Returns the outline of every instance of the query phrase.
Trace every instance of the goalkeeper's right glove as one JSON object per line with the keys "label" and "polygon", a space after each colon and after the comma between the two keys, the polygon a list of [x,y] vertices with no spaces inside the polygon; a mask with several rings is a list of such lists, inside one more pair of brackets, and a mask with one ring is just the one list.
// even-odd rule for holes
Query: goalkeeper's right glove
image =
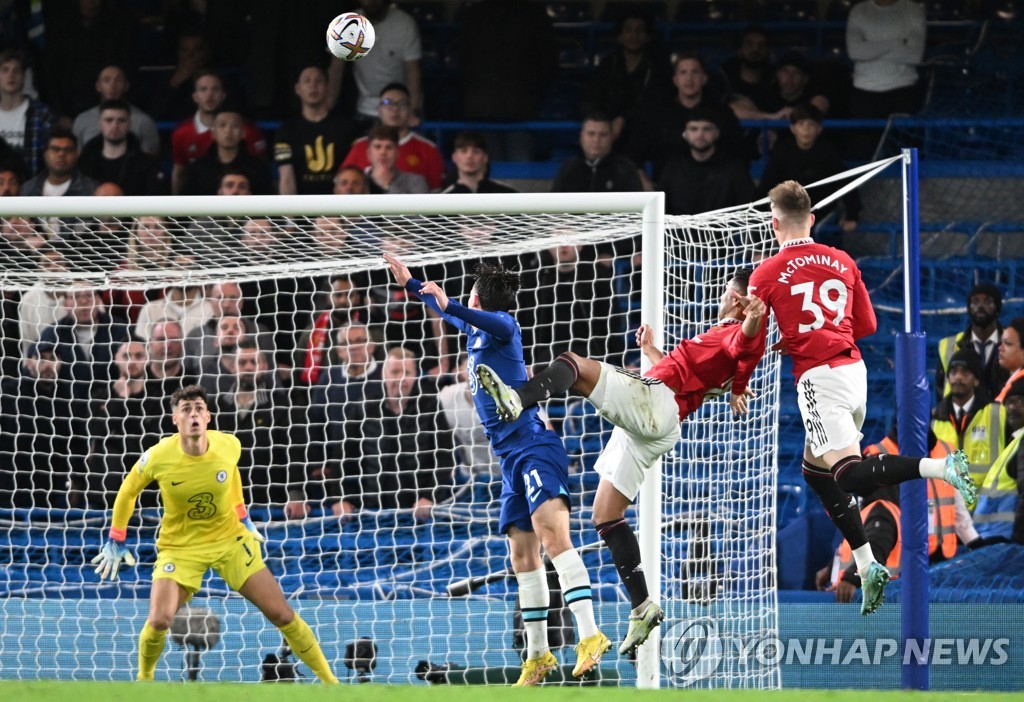
{"label": "goalkeeper's right glove", "polygon": [[136,562],[135,558],[124,544],[124,542],[109,538],[102,548],[100,553],[90,561],[94,564],[98,564],[94,572],[99,575],[101,581],[105,579],[116,580],[122,559],[130,566],[134,566]]}

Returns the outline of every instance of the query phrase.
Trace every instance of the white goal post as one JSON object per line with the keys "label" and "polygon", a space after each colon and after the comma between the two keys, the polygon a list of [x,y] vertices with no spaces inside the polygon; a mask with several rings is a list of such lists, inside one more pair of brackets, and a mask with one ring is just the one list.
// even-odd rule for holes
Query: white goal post
{"label": "white goal post", "polygon": [[[532,255],[562,245],[594,248],[633,241],[614,254],[619,287],[605,303],[623,305],[622,319],[651,324],[657,346],[667,349],[713,322],[724,285],[737,267],[752,265],[774,245],[764,212],[750,207],[692,217],[665,217],[663,193],[485,195],[65,198],[0,198],[0,223],[28,217],[51,239],[78,227],[94,236],[76,260],[57,271],[11,261],[0,274],[0,290],[19,294],[34,288],[120,290],[163,288],[380,271],[385,264],[369,241],[392,241],[414,273],[426,267],[487,257]],[[675,624],[703,616],[732,621],[722,627],[734,636],[776,636],[778,629],[773,552],[778,395],[778,357],[763,361],[753,381],[759,395],[749,419],[734,423],[723,400],[710,401],[686,423],[678,450],[652,469],[640,493],[637,525],[649,589],[667,599],[668,619],[639,652],[635,673],[627,661],[611,661],[625,680],[635,675],[636,686],[779,687],[778,666],[756,672],[730,667],[729,662],[699,678],[672,677],[672,647],[663,647],[658,637]],[[61,598],[61,616],[53,622],[30,622],[30,606],[17,611],[22,623],[0,632],[0,668],[17,678],[57,676],[51,669],[28,669],[16,633],[74,626],[76,637],[55,637],[56,644],[91,646],[89,606],[75,612],[75,598],[145,598],[148,573],[140,564],[137,586],[102,590],[78,556],[55,570],[67,578],[57,589],[11,588],[7,597]],[[117,268],[94,223],[110,222],[125,236],[136,217],[159,217],[181,234],[187,256],[168,257],[163,267]],[[424,594],[420,585],[398,588],[428,572],[436,579],[485,574],[471,536],[462,550],[453,547],[443,559],[451,573],[428,562],[396,576],[382,602],[371,616],[410,617],[396,609],[395,600]],[[289,570],[308,554],[302,532],[280,525],[267,532],[271,542],[282,536],[295,540],[267,560],[290,578],[285,593],[323,611],[338,593],[316,592],[317,578]],[[39,523],[41,541],[98,545],[105,515],[87,510],[76,523]],[[264,253],[254,253],[223,233],[240,231],[255,218],[274,219],[276,240]],[[373,234],[347,239],[331,253],[310,235],[320,218],[333,218],[325,226]],[[628,605],[620,602],[603,605],[598,620],[613,640],[624,632]],[[62,650],[81,679],[108,679],[94,655]],[[135,617],[108,633],[131,655],[144,609],[135,606]],[[452,622],[428,628],[432,655],[450,655],[435,642],[456,628]],[[482,599],[486,613],[511,610],[505,589]],[[399,671],[416,652],[395,655],[388,682],[405,682]],[[598,539],[589,524],[574,523],[574,538],[585,545]],[[477,518],[457,504],[445,509],[452,521]],[[344,633],[324,646],[340,664]],[[459,604],[437,606],[449,620],[463,615]],[[611,557],[591,553],[586,563],[608,569]],[[0,537],[15,524],[0,517]],[[241,641],[236,632],[220,648]],[[463,654],[473,663],[471,642]],[[443,583],[433,596],[442,597]]]}

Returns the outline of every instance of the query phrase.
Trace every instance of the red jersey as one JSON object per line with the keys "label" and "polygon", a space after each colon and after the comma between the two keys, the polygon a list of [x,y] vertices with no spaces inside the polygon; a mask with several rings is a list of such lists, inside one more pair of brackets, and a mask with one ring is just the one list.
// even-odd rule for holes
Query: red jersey
{"label": "red jersey", "polygon": [[681,421],[698,408],[709,392],[724,386],[731,380],[731,391],[739,395],[746,389],[750,378],[765,350],[765,334],[764,327],[755,338],[747,337],[742,330],[742,323],[734,320],[725,320],[691,339],[682,341],[678,346],[654,365],[644,376],[660,380],[675,392]]}
{"label": "red jersey", "polygon": [[[439,151],[433,142],[413,132],[410,132],[400,140],[397,165],[398,170],[418,174],[424,177],[432,191],[440,188],[444,172],[444,161]],[[352,166],[364,170],[370,166],[368,155],[368,137],[361,137],[354,142],[341,167]]]}
{"label": "red jersey", "polygon": [[[172,157],[174,165],[185,166],[206,153],[213,141],[212,130],[208,129],[200,132],[196,124],[196,118],[192,117],[180,123],[172,133]],[[246,120],[244,124],[244,138],[248,153],[253,156],[264,156],[266,149],[265,137],[258,127]]]}
{"label": "red jersey", "polygon": [[780,252],[762,262],[750,277],[748,290],[758,296],[774,313],[784,343],[792,358],[796,381],[809,369],[824,365],[834,367],[854,363],[862,358],[856,340],[874,333],[877,327],[876,318],[859,270],[849,255],[837,249],[816,243],[810,237],[785,243]]}

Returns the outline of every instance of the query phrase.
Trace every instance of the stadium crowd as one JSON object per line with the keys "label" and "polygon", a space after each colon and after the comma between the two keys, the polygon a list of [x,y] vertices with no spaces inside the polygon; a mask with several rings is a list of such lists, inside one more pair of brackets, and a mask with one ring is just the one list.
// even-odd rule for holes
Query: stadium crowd
{"label": "stadium crowd", "polygon": [[[515,188],[490,178],[489,161],[536,158],[531,132],[487,130],[486,122],[535,120],[559,70],[554,28],[541,2],[481,0],[462,11],[459,46],[462,75],[459,116],[484,126],[457,134],[447,153],[416,131],[438,100],[427,92],[417,20],[387,0],[359,0],[377,30],[376,52],[351,67],[327,58],[319,39],[337,3],[258,4],[166,2],[162,12],[149,17],[126,2],[82,0],[20,7],[3,19],[0,52],[0,196],[501,193]],[[286,518],[302,518],[319,505],[340,516],[362,509],[412,509],[421,520],[471,474],[494,474],[494,463],[467,399],[468,378],[454,336],[402,289],[375,275],[339,275],[145,290],[50,289],[43,285],[4,298],[2,413],[0,507],[108,507],[124,471],[144,448],[174,430],[163,402],[177,386],[199,381],[212,397],[216,428],[240,435],[249,498]],[[845,47],[850,64],[820,61],[773,43],[770,31],[753,25],[741,33],[734,56],[716,66],[682,46],[670,59],[647,10],[626,4],[615,19],[615,43],[588,81],[574,112],[580,117],[579,154],[564,161],[550,187],[555,192],[663,190],[669,214],[692,214],[748,202],[783,180],[811,182],[844,170],[843,161],[872,155],[872,134],[836,141],[821,128],[825,117],[879,117],[918,110],[925,95],[917,69],[926,48],[926,11],[911,0],[863,0],[849,14]],[[968,450],[977,482],[992,488],[973,517],[958,509],[955,534],[973,547],[1005,539],[1024,541],[1024,502],[1016,499],[1024,391],[1024,320],[998,321],[1003,298],[995,286],[979,286],[967,295],[971,329],[941,343],[933,448]],[[279,241],[299,239],[323,257],[341,250],[337,240],[362,237],[366,247],[387,245],[380,232],[350,232],[334,217],[302,223],[253,217],[233,228],[160,218],[60,222],[12,216],[0,224],[4,265],[20,269],[142,271],[185,266],[239,246],[251,260],[271,260]],[[607,250],[562,245],[516,260],[534,297],[520,318],[531,363],[546,363],[565,350],[627,362],[625,313],[601,314],[629,272],[609,265]],[[748,119],[788,119],[791,129],[772,132],[768,165],[756,183],[749,166],[766,146],[740,124]],[[856,229],[862,202],[853,192],[819,215],[848,232]],[[426,273],[468,292],[469,271],[458,265]],[[894,548],[892,510],[878,532],[882,550]],[[591,422],[570,407],[565,422],[567,441],[580,441],[570,428]],[[138,39],[154,24],[163,27],[156,45],[143,47]],[[168,72],[140,73],[142,61],[173,64]],[[953,555],[940,534],[932,546],[936,559]],[[256,123],[268,119],[282,122],[270,136]],[[868,450],[897,452],[892,437]],[[525,31],[535,38],[529,52],[517,48]],[[177,123],[170,135],[156,125]]]}

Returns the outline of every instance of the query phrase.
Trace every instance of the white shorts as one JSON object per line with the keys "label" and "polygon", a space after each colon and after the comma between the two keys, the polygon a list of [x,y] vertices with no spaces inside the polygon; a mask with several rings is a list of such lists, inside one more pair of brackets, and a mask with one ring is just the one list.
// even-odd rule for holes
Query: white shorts
{"label": "white shorts", "polygon": [[819,366],[806,371],[800,378],[797,384],[798,404],[806,433],[805,443],[810,449],[813,456],[820,457],[830,450],[842,449],[859,443],[863,436],[860,431],[865,417],[867,391],[866,368],[862,360],[857,362],[832,368],[828,366]]}
{"label": "white shorts", "polygon": [[600,378],[588,400],[598,409],[598,414],[616,425],[611,437],[596,462],[595,469],[602,478],[611,482],[619,492],[631,500],[635,498],[651,465],[660,457],[672,449],[679,439],[678,408],[673,391],[658,380],[643,377],[602,362]]}

